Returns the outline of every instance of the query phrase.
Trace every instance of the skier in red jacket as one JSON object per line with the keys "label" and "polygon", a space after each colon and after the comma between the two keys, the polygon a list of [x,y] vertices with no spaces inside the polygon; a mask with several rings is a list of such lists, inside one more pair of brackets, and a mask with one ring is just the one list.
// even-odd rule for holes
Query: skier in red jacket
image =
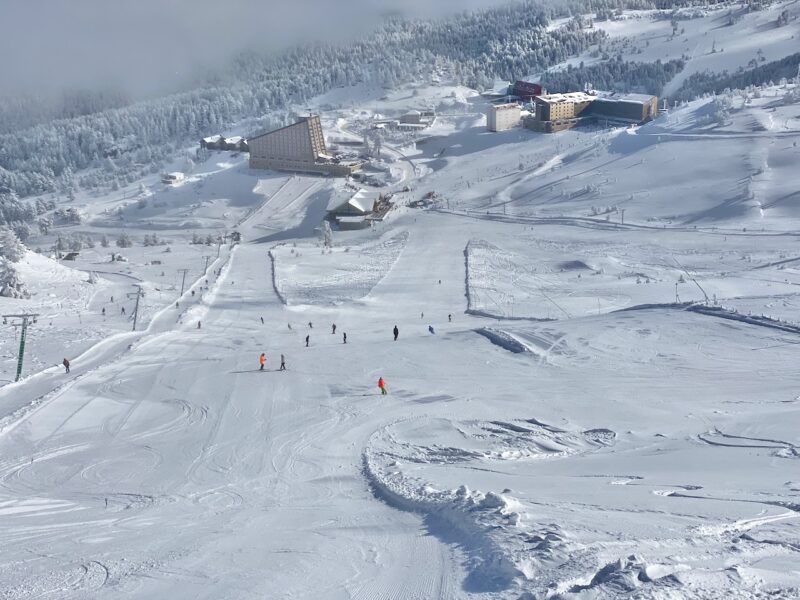
{"label": "skier in red jacket", "polygon": [[386,385],[384,380],[381,376],[378,381],[378,386],[381,391],[381,395],[385,395],[388,393],[385,386]]}

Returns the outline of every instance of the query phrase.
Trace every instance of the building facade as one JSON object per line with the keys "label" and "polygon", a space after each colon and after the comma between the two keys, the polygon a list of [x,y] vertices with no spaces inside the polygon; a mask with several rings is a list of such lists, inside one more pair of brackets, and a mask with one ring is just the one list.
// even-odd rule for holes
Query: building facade
{"label": "building facade", "polygon": [[326,174],[336,176],[348,176],[360,169],[360,164],[347,164],[339,162],[327,153],[320,119],[317,114],[306,117],[301,117],[297,123],[251,138],[248,142],[250,157],[249,164],[251,168]]}
{"label": "building facade", "polygon": [[542,87],[540,84],[517,80],[511,87],[510,94],[518,97],[524,100],[531,101],[536,96],[542,95],[543,91]]}
{"label": "building facade", "polygon": [[520,124],[521,112],[520,107],[515,103],[508,103],[510,104],[494,105],[489,106],[487,113],[487,128],[491,131],[497,132],[502,131],[516,127]]}
{"label": "building facade", "polygon": [[599,93],[591,109],[592,113],[596,115],[598,119],[604,119],[627,121],[634,123],[642,123],[654,119],[658,114],[658,100],[656,96],[640,94]]}
{"label": "building facade", "polygon": [[525,120],[525,127],[541,132],[552,133],[575,127],[583,123],[602,121],[614,121],[635,124],[647,122],[657,116],[658,97],[641,94],[619,94],[604,92],[570,92],[570,93],[546,95],[534,98],[536,115]]}

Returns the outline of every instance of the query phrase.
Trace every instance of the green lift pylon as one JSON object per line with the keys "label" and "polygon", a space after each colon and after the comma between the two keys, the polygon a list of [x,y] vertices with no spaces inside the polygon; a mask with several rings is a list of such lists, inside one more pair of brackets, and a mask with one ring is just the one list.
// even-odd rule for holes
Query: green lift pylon
{"label": "green lift pylon", "polygon": [[[15,381],[19,381],[22,372],[27,329],[29,322],[36,323],[36,318],[40,315],[31,313],[32,314],[14,314],[2,315],[3,319],[3,324],[8,324],[8,319],[21,319],[21,331],[17,367]],[[16,323],[11,323],[16,326]]]}

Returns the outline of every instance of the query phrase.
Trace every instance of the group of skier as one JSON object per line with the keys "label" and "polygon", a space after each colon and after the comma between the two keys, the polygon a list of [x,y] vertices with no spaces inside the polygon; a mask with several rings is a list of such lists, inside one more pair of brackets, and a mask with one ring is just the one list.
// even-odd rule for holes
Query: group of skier
{"label": "group of skier", "polygon": [[[260,364],[259,370],[263,371],[266,364],[266,357],[265,353],[261,353],[259,357],[259,366]],[[282,354],[280,354],[280,364],[279,371],[286,371],[285,360],[285,356]]]}
{"label": "group of skier", "polygon": [[[377,384],[382,396],[388,394],[386,387],[386,383],[383,377],[380,376]],[[259,370],[263,371],[266,363],[266,357],[265,353],[261,353],[259,357]],[[282,353],[280,356],[280,366],[278,370],[282,371],[286,370],[285,362],[285,358]],[[394,341],[397,341],[399,336],[399,328],[395,324],[392,331]],[[305,335],[305,347],[309,347],[310,341],[310,334]],[[334,322],[331,326],[331,334],[335,335],[337,327]],[[347,344],[347,333],[343,331],[343,343]],[[429,333],[435,334],[433,326],[429,324],[428,329]],[[452,314],[448,314],[448,321],[452,323]],[[313,323],[309,321],[308,325],[309,329],[313,329]],[[292,326],[290,322],[287,325],[289,330],[292,330]],[[263,317],[260,317],[262,324],[264,323]],[[424,313],[421,313],[421,318],[424,318]]]}

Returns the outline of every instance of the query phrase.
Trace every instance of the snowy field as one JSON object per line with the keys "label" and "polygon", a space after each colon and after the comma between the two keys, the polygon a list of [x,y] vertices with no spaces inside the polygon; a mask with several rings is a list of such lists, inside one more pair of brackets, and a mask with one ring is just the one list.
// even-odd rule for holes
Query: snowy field
{"label": "snowy field", "polygon": [[[49,248],[59,232],[108,237],[112,246],[84,250],[72,265],[29,252],[20,268],[32,298],[2,301],[4,310],[42,313],[31,334],[25,380],[10,384],[16,348],[11,327],[3,329],[0,399],[0,597],[7,599],[203,598],[450,599],[751,599],[800,597],[800,451],[797,346],[800,342],[797,166],[800,160],[800,102],[783,100],[794,87],[776,85],[748,99],[734,94],[723,116],[712,99],[694,101],[643,127],[627,130],[582,129],[551,136],[520,130],[487,134],[480,99],[462,88],[421,86],[393,91],[341,90],[317,100],[330,108],[325,127],[337,137],[349,137],[374,114],[395,115],[410,108],[450,105],[423,138],[384,147],[383,160],[397,170],[395,208],[373,230],[333,232],[333,248],[322,249],[316,231],[339,184],[329,179],[248,171],[241,157],[214,154],[181,185],[167,189],[154,181],[110,196],[76,198],[87,218],[83,225],[52,231],[31,244]],[[130,332],[131,283],[145,288],[141,327]],[[243,243],[189,243],[236,229]],[[155,232],[164,244],[144,247],[140,239]],[[434,191],[432,207],[408,206]],[[129,249],[113,244],[125,232],[135,241]],[[58,365],[64,354],[73,360],[69,376]],[[375,387],[380,376],[388,383],[385,397]],[[127,260],[110,262],[111,250]]]}

